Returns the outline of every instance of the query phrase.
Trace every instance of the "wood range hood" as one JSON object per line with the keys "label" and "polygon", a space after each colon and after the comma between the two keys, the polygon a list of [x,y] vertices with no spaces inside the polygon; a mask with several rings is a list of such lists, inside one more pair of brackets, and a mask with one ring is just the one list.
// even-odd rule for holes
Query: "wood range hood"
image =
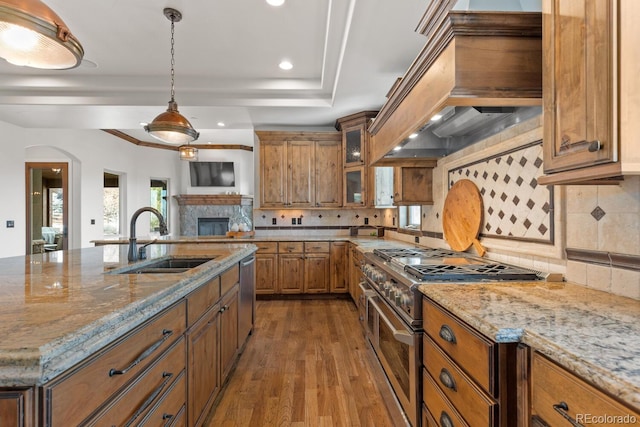
{"label": "wood range hood", "polygon": [[[370,166],[396,165],[423,160],[431,162],[512,125],[540,113],[542,102],[542,17],[540,12],[491,12],[450,10],[454,1],[432,1],[416,30],[427,37],[427,43],[404,76],[398,80],[387,95],[388,99],[368,128],[371,135]],[[442,112],[447,116],[436,123],[430,119]],[[420,135],[414,140],[408,138],[413,133]],[[399,146],[404,147],[398,151],[393,150]]]}

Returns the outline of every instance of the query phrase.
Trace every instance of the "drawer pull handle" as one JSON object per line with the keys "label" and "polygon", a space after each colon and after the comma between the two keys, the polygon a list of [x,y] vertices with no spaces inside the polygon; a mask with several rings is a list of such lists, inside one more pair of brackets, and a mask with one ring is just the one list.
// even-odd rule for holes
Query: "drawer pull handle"
{"label": "drawer pull handle", "polygon": [[144,351],[128,366],[124,369],[120,370],[113,368],[110,369],[108,374],[110,378],[111,377],[117,375],[121,375],[125,374],[130,370],[152,354],[173,334],[172,330],[163,329],[162,331],[163,337],[157,341]]}
{"label": "drawer pull handle", "polygon": [[602,149],[603,147],[603,145],[600,140],[594,140],[589,143],[588,150],[590,152],[596,152]]}
{"label": "drawer pull handle", "polygon": [[440,373],[439,376],[440,382],[446,387],[450,389],[455,392],[457,391],[457,386],[455,380],[446,368],[442,368]]}
{"label": "drawer pull handle", "polygon": [[160,385],[152,392],[127,422],[124,427],[130,427],[135,421],[153,402],[161,393],[166,386],[171,380],[173,376],[173,373],[163,372],[162,377],[164,379]]}
{"label": "drawer pull handle", "polygon": [[580,423],[575,420],[566,412],[569,409],[567,403],[563,401],[553,405],[554,410],[556,411],[564,418],[574,427],[585,427]]}
{"label": "drawer pull handle", "polygon": [[444,411],[441,412],[440,421],[440,425],[443,427],[454,427],[454,426],[453,422],[448,414]]}
{"label": "drawer pull handle", "polygon": [[450,343],[455,344],[457,343],[457,341],[454,333],[452,329],[447,325],[442,325],[439,332],[439,336],[444,340]]}

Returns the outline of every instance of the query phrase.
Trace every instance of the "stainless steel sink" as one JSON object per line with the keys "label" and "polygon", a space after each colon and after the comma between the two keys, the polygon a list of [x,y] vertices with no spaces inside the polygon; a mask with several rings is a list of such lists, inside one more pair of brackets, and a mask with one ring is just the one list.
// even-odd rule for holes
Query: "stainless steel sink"
{"label": "stainless steel sink", "polygon": [[142,265],[136,265],[110,272],[112,274],[150,274],[173,273],[182,273],[194,268],[214,259],[216,257],[210,257],[208,258],[174,258],[160,259],[154,262],[145,263]]}

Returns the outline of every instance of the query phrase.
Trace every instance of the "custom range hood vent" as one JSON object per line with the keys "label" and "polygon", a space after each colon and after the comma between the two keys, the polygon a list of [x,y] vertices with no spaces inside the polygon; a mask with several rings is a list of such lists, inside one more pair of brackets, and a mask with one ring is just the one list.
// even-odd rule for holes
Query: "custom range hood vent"
{"label": "custom range hood vent", "polygon": [[368,129],[372,136],[371,165],[401,164],[399,159],[422,158],[433,160],[454,152],[541,113],[542,95],[542,20],[540,12],[495,12],[450,10],[455,0],[431,2],[417,29],[428,38],[427,43],[402,79],[396,83],[388,95],[388,99]]}

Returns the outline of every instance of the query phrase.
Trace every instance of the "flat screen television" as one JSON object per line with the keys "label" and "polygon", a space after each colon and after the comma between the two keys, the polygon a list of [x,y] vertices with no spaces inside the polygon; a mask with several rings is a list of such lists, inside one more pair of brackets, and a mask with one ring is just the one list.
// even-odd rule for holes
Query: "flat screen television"
{"label": "flat screen television", "polygon": [[234,162],[190,162],[190,182],[192,187],[235,187]]}

